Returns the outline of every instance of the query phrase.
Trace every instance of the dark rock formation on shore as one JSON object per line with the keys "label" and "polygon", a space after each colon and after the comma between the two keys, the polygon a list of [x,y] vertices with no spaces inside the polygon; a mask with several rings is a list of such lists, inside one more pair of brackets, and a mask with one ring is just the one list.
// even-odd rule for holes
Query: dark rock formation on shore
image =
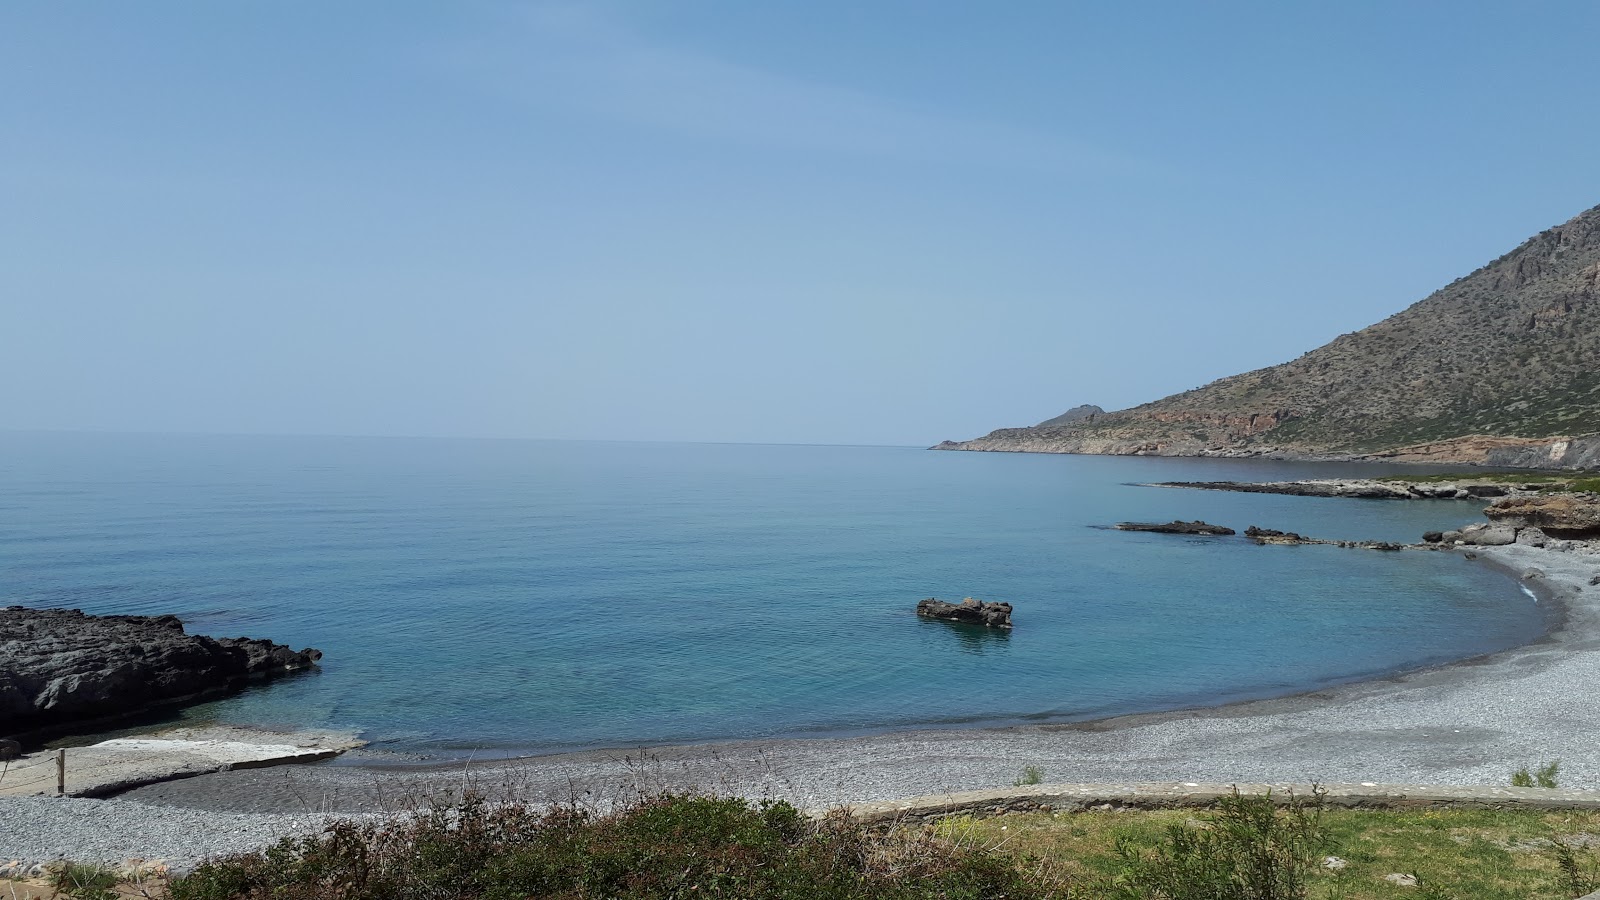
{"label": "dark rock formation on shore", "polygon": [[182,622],[175,616],[91,616],[78,610],[40,609],[12,606],[0,609],[0,734],[60,733],[97,722],[131,716],[157,707],[200,701],[236,690],[255,679],[267,678],[312,668],[323,655],[315,649],[296,650],[264,640],[245,638],[218,639],[185,634]]}
{"label": "dark rock formation on shore", "polygon": [[1372,459],[1544,468],[1600,468],[1600,336],[1600,206],[1529,238],[1515,249],[1383,321],[1338,338],[1289,362],[1236,375],[1129,409],[1064,421],[1053,419],[1030,428],[1003,428],[973,440],[940,444],[938,449],[1131,455]]}
{"label": "dark rock formation on shore", "polygon": [[1011,628],[1012,604],[1000,602],[986,602],[968,597],[959,604],[928,598],[918,602],[917,615],[948,621],[982,625],[995,628]]}
{"label": "dark rock formation on shore", "polygon": [[1214,525],[1197,520],[1192,522],[1176,521],[1169,523],[1147,523],[1123,522],[1114,526],[1117,530],[1174,534],[1214,536],[1228,536],[1236,534],[1236,530],[1223,526]]}

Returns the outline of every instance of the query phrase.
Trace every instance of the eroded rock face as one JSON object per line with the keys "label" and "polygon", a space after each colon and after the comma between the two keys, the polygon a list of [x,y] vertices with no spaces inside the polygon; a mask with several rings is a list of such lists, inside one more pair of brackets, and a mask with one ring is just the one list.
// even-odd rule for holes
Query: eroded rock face
{"label": "eroded rock face", "polygon": [[999,602],[985,602],[970,597],[957,604],[930,598],[920,601],[917,606],[918,615],[942,620],[976,624],[997,628],[1011,628],[1012,604]]}
{"label": "eroded rock face", "polygon": [[1586,493],[1564,493],[1558,494],[1508,497],[1493,504],[1484,510],[1485,515],[1493,521],[1514,527],[1537,527],[1550,537],[1567,538],[1583,538],[1600,537],[1600,494]]}
{"label": "eroded rock face", "polygon": [[313,648],[297,651],[268,641],[245,638],[217,639],[186,634],[177,616],[90,616],[78,610],[40,609],[12,606],[0,609],[0,734],[71,730],[73,725],[134,714],[155,707],[212,697],[238,689],[250,681],[314,667],[322,654]]}

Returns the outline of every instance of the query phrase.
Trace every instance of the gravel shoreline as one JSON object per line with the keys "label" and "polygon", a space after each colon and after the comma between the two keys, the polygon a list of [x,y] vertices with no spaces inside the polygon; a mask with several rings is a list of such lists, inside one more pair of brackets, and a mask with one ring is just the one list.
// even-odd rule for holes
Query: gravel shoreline
{"label": "gravel shoreline", "polygon": [[129,858],[160,859],[180,870],[207,856],[258,847],[284,834],[319,829],[330,816],[404,810],[441,795],[472,789],[539,802],[575,800],[600,805],[641,792],[677,787],[783,798],[811,807],[1010,785],[1024,766],[1038,766],[1048,782],[1129,783],[1177,781],[1246,782],[1367,782],[1452,785],[1505,785],[1512,770],[1560,758],[1564,787],[1600,788],[1600,706],[1589,700],[1589,686],[1600,682],[1600,587],[1589,583],[1600,571],[1600,546],[1567,553],[1516,545],[1473,548],[1481,561],[1500,567],[1565,610],[1565,620],[1547,638],[1526,647],[1453,665],[1285,698],[1087,723],[984,730],[901,732],[853,738],[751,742],[592,752],[523,759],[426,767],[314,765],[223,772],[140,788],[111,801],[0,800],[0,861],[62,858],[117,863]]}

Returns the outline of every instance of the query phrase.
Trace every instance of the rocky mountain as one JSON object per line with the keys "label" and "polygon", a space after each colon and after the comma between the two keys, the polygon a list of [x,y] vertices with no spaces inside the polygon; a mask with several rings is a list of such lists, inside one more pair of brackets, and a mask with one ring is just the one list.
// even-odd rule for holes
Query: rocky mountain
{"label": "rocky mountain", "polygon": [[1120,454],[1372,458],[1524,466],[1600,467],[1600,206],[1526,240],[1521,246],[1380,323],[1340,337],[1290,362],[1245,373],[1126,410],[1068,419],[1061,416],[1032,427],[1002,429],[976,440],[941,443],[937,449]]}

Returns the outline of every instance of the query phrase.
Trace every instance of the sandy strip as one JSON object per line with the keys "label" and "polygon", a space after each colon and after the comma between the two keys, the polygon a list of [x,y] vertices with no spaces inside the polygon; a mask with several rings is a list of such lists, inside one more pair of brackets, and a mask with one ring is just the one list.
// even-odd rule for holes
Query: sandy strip
{"label": "sandy strip", "polygon": [[1565,623],[1545,639],[1528,647],[1431,670],[1292,697],[1203,710],[1130,717],[1085,724],[978,730],[904,732],[853,738],[751,742],[594,752],[428,768],[317,766],[217,773],[132,791],[126,800],[218,811],[295,812],[355,811],[403,807],[422,797],[470,788],[542,801],[572,798],[600,802],[641,790],[681,787],[785,798],[809,807],[1008,786],[1026,766],[1036,766],[1049,782],[1358,782],[1504,786],[1513,770],[1560,759],[1563,787],[1600,788],[1600,709],[1592,690],[1600,681],[1600,587],[1588,583],[1600,570],[1600,547],[1594,553],[1556,552],[1518,545],[1474,550],[1481,558],[1518,573],[1537,568],[1543,574],[1523,582],[1566,609]]}

